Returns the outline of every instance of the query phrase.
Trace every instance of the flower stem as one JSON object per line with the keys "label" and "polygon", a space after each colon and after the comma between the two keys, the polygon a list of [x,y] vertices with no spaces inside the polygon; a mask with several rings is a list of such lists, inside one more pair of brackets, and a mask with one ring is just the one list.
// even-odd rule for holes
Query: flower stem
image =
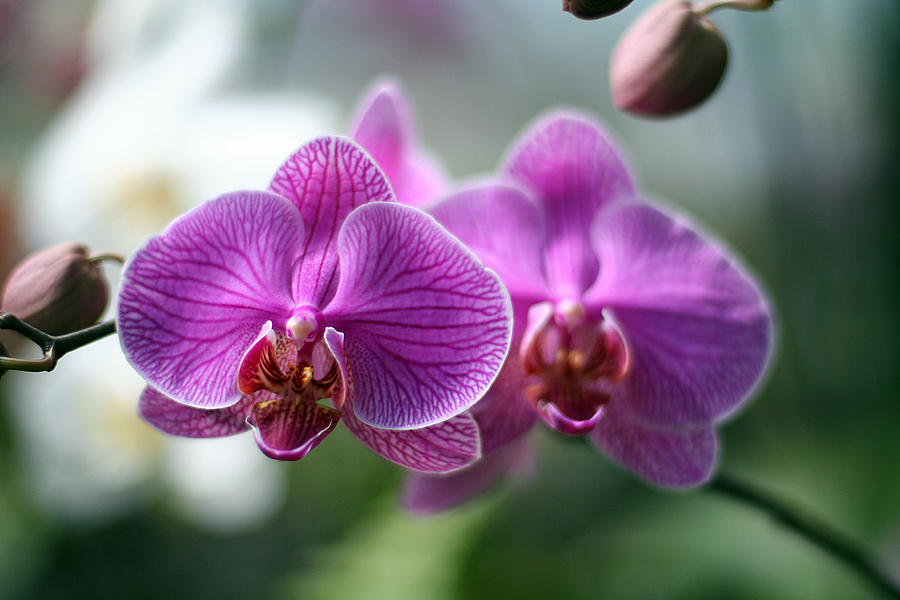
{"label": "flower stem", "polygon": [[753,507],[768,515],[776,521],[843,563],[887,597],[900,600],[900,587],[886,576],[857,544],[842,534],[817,520],[808,516],[769,494],[724,474],[720,474],[705,487],[709,490],[718,493]]}
{"label": "flower stem", "polygon": [[769,9],[773,4],[775,0],[711,0],[703,4],[696,6],[693,11],[696,15],[702,17],[720,8],[730,8],[748,11],[759,11]]}
{"label": "flower stem", "polygon": [[31,372],[52,371],[60,358],[69,352],[84,346],[116,332],[116,322],[111,320],[96,324],[82,330],[59,336],[50,335],[26,323],[8,312],[0,312],[0,329],[8,329],[21,334],[39,346],[43,352],[43,356],[38,359],[21,359],[5,356],[5,350],[0,353],[0,375],[9,370],[27,371]]}
{"label": "flower stem", "polygon": [[116,253],[108,252],[106,253],[102,253],[90,256],[87,260],[88,263],[91,264],[98,262],[107,261],[117,262],[120,266],[125,264],[125,257]]}

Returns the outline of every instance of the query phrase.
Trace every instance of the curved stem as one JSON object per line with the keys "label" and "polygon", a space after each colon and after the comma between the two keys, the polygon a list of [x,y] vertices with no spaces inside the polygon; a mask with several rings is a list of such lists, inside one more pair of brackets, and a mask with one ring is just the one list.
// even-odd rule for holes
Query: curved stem
{"label": "curved stem", "polygon": [[720,8],[730,8],[748,11],[759,11],[769,9],[773,4],[775,0],[711,0],[703,4],[696,6],[693,11],[698,16],[702,17]]}
{"label": "curved stem", "polygon": [[7,312],[0,312],[0,329],[8,329],[21,334],[39,346],[43,352],[43,356],[38,359],[21,359],[5,356],[5,349],[0,355],[0,375],[9,370],[27,371],[31,372],[52,371],[61,357],[72,351],[116,332],[116,324],[114,320],[99,323],[79,331],[59,336],[54,336],[41,331]]}
{"label": "curved stem", "polygon": [[87,258],[87,263],[92,264],[98,262],[107,261],[117,262],[120,266],[124,264],[126,260],[125,257],[116,253],[108,252],[94,255]]}
{"label": "curved stem", "polygon": [[857,544],[839,532],[791,507],[786,503],[748,484],[744,483],[724,474],[721,474],[708,484],[707,489],[739,501],[759,510],[840,561],[854,571],[887,597],[900,600],[900,587],[889,580],[886,576]]}

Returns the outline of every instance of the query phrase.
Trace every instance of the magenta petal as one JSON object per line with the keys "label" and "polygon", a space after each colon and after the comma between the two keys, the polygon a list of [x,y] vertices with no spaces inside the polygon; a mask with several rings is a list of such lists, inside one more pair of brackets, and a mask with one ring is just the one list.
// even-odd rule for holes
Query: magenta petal
{"label": "magenta petal", "polygon": [[395,81],[386,79],[375,83],[357,107],[355,119],[350,136],[367,151],[382,169],[391,183],[402,170],[405,157],[413,143],[415,134],[413,120],[409,104],[401,88]]}
{"label": "magenta petal", "polygon": [[487,491],[506,477],[517,473],[524,464],[531,462],[530,446],[522,441],[486,454],[480,462],[462,471],[446,475],[435,475],[415,473],[408,474],[401,496],[401,506],[412,512],[422,514],[432,514],[455,507]]}
{"label": "magenta petal", "polygon": [[246,417],[254,400],[246,396],[234,405],[218,409],[203,409],[189,406],[176,402],[148,385],[141,394],[138,408],[140,416],[151,425],[165,433],[186,437],[201,438],[227,436],[250,430]]}
{"label": "magenta petal", "polygon": [[[353,434],[371,449],[388,460],[412,470],[424,472],[449,472],[469,466],[481,457],[481,440],[477,423],[469,414],[462,414],[436,425],[424,428],[400,431],[374,428],[358,420],[353,413],[352,407],[348,406],[343,413],[344,423]],[[343,381],[348,381],[346,361],[343,344],[344,338],[343,334],[330,327],[325,330],[324,340],[339,367]],[[337,406],[342,406],[344,401],[342,396]]]}
{"label": "magenta petal", "polygon": [[614,202],[632,198],[635,194],[633,183],[619,152],[598,123],[585,116],[556,111],[544,117],[531,127],[514,146],[503,168],[507,174],[533,192],[545,217],[548,236],[546,244],[547,278],[558,296],[576,298],[591,285],[597,274],[598,262],[590,243],[589,228],[596,211]]}
{"label": "magenta petal", "polygon": [[331,433],[341,419],[341,412],[319,404],[311,404],[296,400],[279,398],[253,404],[249,422],[255,428],[257,444],[264,453],[271,458],[279,460],[298,460],[304,457]]}
{"label": "magenta petal", "polygon": [[323,312],[326,323],[345,334],[343,347],[350,384],[350,397],[357,417],[371,426],[394,429],[409,429],[435,424],[466,410],[487,391],[499,371],[508,349],[511,325],[511,308],[508,294],[495,274],[482,266],[471,253],[427,215],[418,210],[395,203],[374,203],[359,208],[346,220],[339,239],[341,279],[333,301]]}
{"label": "magenta petal", "polygon": [[155,388],[179,401],[196,407],[215,408],[234,404],[241,396],[236,384],[239,361],[267,321],[287,318],[293,305],[290,294],[291,266],[303,242],[303,226],[298,212],[286,199],[264,192],[235,192],[202,204],[172,223],[162,235],[150,239],[130,260],[125,269],[119,299],[117,323],[123,351],[133,367]]}
{"label": "magenta petal", "polygon": [[544,272],[543,251],[546,234],[544,220],[534,201],[521,189],[501,183],[485,183],[460,192],[441,202],[429,211],[435,218],[479,257],[485,264],[499,275],[513,297],[533,303],[550,297]]}
{"label": "magenta petal", "polygon": [[444,193],[448,187],[446,172],[440,162],[427,153],[419,152],[408,156],[402,174],[398,176],[394,184],[394,179],[390,179],[395,191],[397,200],[407,205],[424,208],[430,205]]}
{"label": "magenta petal", "polygon": [[519,357],[515,354],[511,353],[489,391],[472,408],[470,412],[476,420],[481,431],[483,453],[487,454],[522,438],[530,432],[538,416],[526,398],[524,393],[527,383]]}
{"label": "magenta petal", "polygon": [[304,144],[279,167],[270,185],[271,190],[289,199],[300,211],[307,233],[294,276],[295,299],[297,303],[308,303],[321,307],[331,296],[337,283],[337,257],[335,247],[342,222],[353,209],[362,204],[377,200],[385,201],[393,199],[391,189],[380,169],[360,147],[350,140],[336,137],[322,137]]}
{"label": "magenta petal", "polygon": [[345,410],[344,415],[344,423],[353,434],[371,449],[385,458],[401,466],[415,471],[437,473],[455,471],[473,464],[481,457],[481,445],[478,427],[473,417],[465,413],[438,424],[423,428],[407,430],[387,430],[369,426],[354,417],[351,410]]}
{"label": "magenta petal", "polygon": [[625,341],[629,355],[630,369],[615,393],[615,400],[624,402],[641,419],[664,426],[703,425],[721,419],[737,409],[761,378],[772,350],[772,320],[766,300],[750,277],[725,250],[701,237],[685,224],[647,205],[633,205],[598,214],[593,230],[594,244],[603,266],[597,283],[585,297],[592,310],[607,306]]}
{"label": "magenta petal", "polygon": [[711,425],[670,430],[649,426],[639,422],[622,407],[612,403],[606,410],[604,416],[588,436],[613,461],[655,485],[677,488],[691,487],[707,482],[711,476],[717,460],[717,441],[715,431]]}
{"label": "magenta petal", "polygon": [[384,172],[393,187],[397,200],[407,205],[420,206],[425,205],[438,196],[446,186],[444,172],[437,163],[417,148],[417,135],[411,109],[402,88],[393,80],[381,80],[375,84],[358,107],[351,137],[367,150]]}

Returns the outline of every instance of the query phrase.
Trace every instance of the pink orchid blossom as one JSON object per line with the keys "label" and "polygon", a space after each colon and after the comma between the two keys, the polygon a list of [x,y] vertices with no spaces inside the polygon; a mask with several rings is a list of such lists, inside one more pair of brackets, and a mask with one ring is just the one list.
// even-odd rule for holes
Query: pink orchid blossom
{"label": "pink orchid blossom", "polygon": [[430,216],[396,202],[382,171],[359,146],[345,138],[323,137],[301,146],[277,171],[267,192],[233,192],[207,202],[174,221],[163,234],[150,239],[127,263],[119,298],[118,320],[122,349],[132,365],[149,383],[139,402],[143,418],[166,433],[194,437],[215,437],[254,429],[258,445],[267,456],[283,460],[299,460],[320,443],[341,420],[357,438],[387,459],[413,470],[445,473],[471,464],[481,456],[479,435],[475,420],[465,412],[486,392],[499,371],[508,348],[511,326],[509,297],[498,278]]}
{"label": "pink orchid blossom", "polygon": [[611,460],[654,485],[684,489],[708,481],[718,458],[715,426],[743,406],[762,377],[772,351],[773,327],[767,300],[751,276],[724,247],[698,232],[687,220],[639,199],[633,182],[619,154],[601,126],[586,116],[557,112],[540,119],[513,146],[501,169],[504,181],[471,187],[437,205],[431,213],[503,278],[514,304],[513,346],[502,372],[487,395],[472,411],[481,428],[485,461],[450,477],[411,476],[402,502],[413,511],[434,512],[465,500],[497,480],[521,453],[506,449],[521,442],[538,418],[554,429],[567,435],[584,435]]}

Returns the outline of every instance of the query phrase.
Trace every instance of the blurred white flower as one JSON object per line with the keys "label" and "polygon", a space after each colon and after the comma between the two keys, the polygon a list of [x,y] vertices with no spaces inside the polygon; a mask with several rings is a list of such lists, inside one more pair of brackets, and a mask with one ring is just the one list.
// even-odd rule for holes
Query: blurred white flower
{"label": "blurred white flower", "polygon": [[[246,20],[245,2],[174,4],[168,1],[140,10],[146,2],[128,3],[134,12],[122,16],[122,3],[110,2],[101,6],[99,23],[115,29],[116,21],[110,13],[123,20],[136,40],[104,35],[96,20],[90,52],[94,60],[89,74],[38,144],[23,179],[22,192],[26,240],[36,246],[76,237],[105,250],[129,251],[186,209],[231,189],[263,189],[282,159],[309,137],[338,130],[336,113],[321,98],[293,93],[221,94],[216,88],[245,46],[241,26]],[[126,24],[140,18],[167,25],[143,44],[138,39],[148,36],[141,26]],[[165,21],[158,14],[160,5],[172,10]]]}
{"label": "blurred white flower", "polygon": [[273,515],[281,506],[286,487],[279,466],[256,452],[252,437],[246,435],[216,439],[209,443],[165,437],[138,418],[135,405],[145,383],[126,363],[115,338],[110,338],[67,356],[53,373],[47,375],[17,374],[8,378],[14,429],[19,437],[23,477],[39,506],[62,519],[81,522],[98,522],[119,516],[162,493],[177,512],[199,525],[222,531],[232,531],[254,526]]}
{"label": "blurred white flower", "polygon": [[[216,89],[244,48],[244,31],[249,1],[179,3],[171,0],[123,2],[112,0],[100,4],[89,39],[90,72],[36,147],[22,183],[23,240],[33,247],[71,239],[83,241],[94,249],[129,253],[179,214],[205,200],[235,189],[264,189],[282,159],[309,137],[339,131],[337,117],[324,100],[294,93],[223,94]],[[200,526],[233,532],[261,523],[279,509],[286,493],[285,466],[263,458],[249,436],[200,441],[169,438],[139,420],[135,408],[143,383],[126,362],[114,338],[68,355],[52,374],[8,376],[12,413],[21,440],[25,477],[41,506],[64,519],[97,522],[126,512],[162,491],[173,508]]]}

